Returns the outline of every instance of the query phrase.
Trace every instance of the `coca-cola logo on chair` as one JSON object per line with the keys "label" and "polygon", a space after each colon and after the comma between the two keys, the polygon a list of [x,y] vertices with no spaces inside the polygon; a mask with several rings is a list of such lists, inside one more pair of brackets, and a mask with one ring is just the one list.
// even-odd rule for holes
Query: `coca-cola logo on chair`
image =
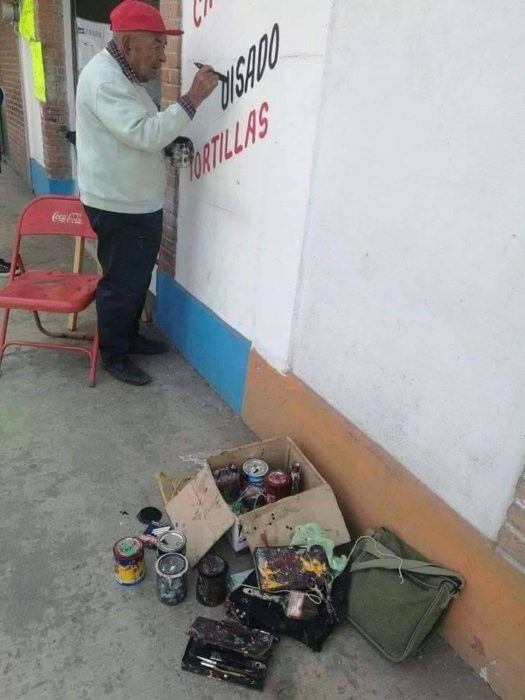
{"label": "coca-cola logo on chair", "polygon": [[51,217],[52,222],[56,223],[56,222],[69,224],[82,225],[82,214],[79,212],[62,213],[56,210]]}

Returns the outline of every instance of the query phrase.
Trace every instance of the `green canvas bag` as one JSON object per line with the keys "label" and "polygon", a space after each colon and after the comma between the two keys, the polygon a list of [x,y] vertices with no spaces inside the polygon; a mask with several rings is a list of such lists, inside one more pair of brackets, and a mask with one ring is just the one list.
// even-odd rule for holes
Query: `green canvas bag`
{"label": "green canvas bag", "polygon": [[456,597],[465,583],[459,574],[431,563],[385,528],[380,528],[357,540],[351,556],[351,570],[348,610],[348,620],[391,661],[400,662],[414,655],[418,650],[436,631],[452,598]]}

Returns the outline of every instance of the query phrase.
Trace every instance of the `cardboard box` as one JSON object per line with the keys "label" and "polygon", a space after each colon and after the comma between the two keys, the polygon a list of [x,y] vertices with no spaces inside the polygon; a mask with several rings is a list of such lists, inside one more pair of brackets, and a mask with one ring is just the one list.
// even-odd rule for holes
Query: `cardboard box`
{"label": "cardboard box", "polygon": [[[243,537],[252,552],[258,546],[288,545],[298,524],[317,521],[336,545],[349,543],[350,537],[332,489],[290,438],[278,437],[224,451],[209,457],[206,465],[186,487],[166,505],[166,510],[174,526],[182,529],[187,537],[187,554],[191,567],[199,560],[228,529],[230,541],[236,552],[243,548]],[[237,517],[232,512],[216,486],[212,471],[233,464],[240,467],[249,458],[260,458],[267,462],[271,469],[288,469],[293,462],[298,461],[302,466],[301,492]]]}
{"label": "cardboard box", "polygon": [[239,552],[242,551],[248,547],[247,540],[241,525],[238,518],[236,518],[234,523],[230,529],[226,533],[227,538],[235,552]]}
{"label": "cardboard box", "polygon": [[165,509],[174,527],[181,530],[186,536],[187,540],[186,555],[192,568],[235,522],[235,516],[223,499],[217,487],[209,467],[205,466],[182,490],[167,503]]}

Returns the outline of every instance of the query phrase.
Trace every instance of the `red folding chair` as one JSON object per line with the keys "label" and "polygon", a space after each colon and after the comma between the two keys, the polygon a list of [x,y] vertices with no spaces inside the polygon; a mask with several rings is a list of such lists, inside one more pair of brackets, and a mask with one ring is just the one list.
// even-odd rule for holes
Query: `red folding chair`
{"label": "red folding chair", "polygon": [[[0,292],[0,308],[5,309],[0,329],[0,366],[6,349],[10,346],[22,346],[81,352],[89,356],[89,386],[95,386],[99,340],[97,328],[93,336],[77,333],[53,333],[46,330],[41,323],[39,312],[49,312],[63,314],[75,314],[86,309],[94,301],[99,275],[79,272],[67,272],[39,269],[26,270],[20,255],[21,238],[25,236],[61,235],[85,239],[97,239],[78,196],[42,196],[34,199],[27,204],[19,218],[7,285]],[[11,309],[32,311],[38,328],[47,337],[91,341],[90,345],[65,344],[18,340],[6,341],[9,318]],[[22,273],[16,277],[17,265]]]}

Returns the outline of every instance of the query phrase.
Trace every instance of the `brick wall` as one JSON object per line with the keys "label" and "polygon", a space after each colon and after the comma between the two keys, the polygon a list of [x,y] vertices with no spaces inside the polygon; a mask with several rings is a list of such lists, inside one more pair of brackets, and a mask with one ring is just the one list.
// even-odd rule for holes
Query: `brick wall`
{"label": "brick wall", "polygon": [[42,129],[44,152],[44,164],[48,177],[59,180],[70,178],[72,173],[71,166],[71,155],[70,146],[60,131],[61,126],[69,126],[69,117],[65,63],[64,40],[71,41],[70,37],[65,38],[63,30],[63,15],[62,0],[48,0],[36,4],[37,11],[36,26],[37,38],[42,42],[46,80],[47,103],[42,104]]}
{"label": "brick wall", "polygon": [[[168,169],[168,181],[164,209],[164,224],[163,237],[159,257],[159,267],[173,278],[175,271],[175,253],[177,233],[178,185],[178,172],[169,164]],[[177,37],[168,37],[167,60],[162,70],[162,108],[177,100],[180,95],[180,73],[181,39]],[[180,0],[160,0],[160,10],[166,23],[170,26],[180,26],[182,11]]]}
{"label": "brick wall", "polygon": [[508,509],[506,519],[499,533],[497,543],[497,549],[504,555],[506,559],[511,561],[514,565],[525,573],[525,471],[516,485],[515,499]]}
{"label": "brick wall", "polygon": [[16,171],[28,182],[29,177],[25,122],[20,72],[20,65],[17,39],[10,24],[6,23],[0,23],[0,86],[4,92],[4,102],[3,109],[5,134],[7,138],[7,159]]}

